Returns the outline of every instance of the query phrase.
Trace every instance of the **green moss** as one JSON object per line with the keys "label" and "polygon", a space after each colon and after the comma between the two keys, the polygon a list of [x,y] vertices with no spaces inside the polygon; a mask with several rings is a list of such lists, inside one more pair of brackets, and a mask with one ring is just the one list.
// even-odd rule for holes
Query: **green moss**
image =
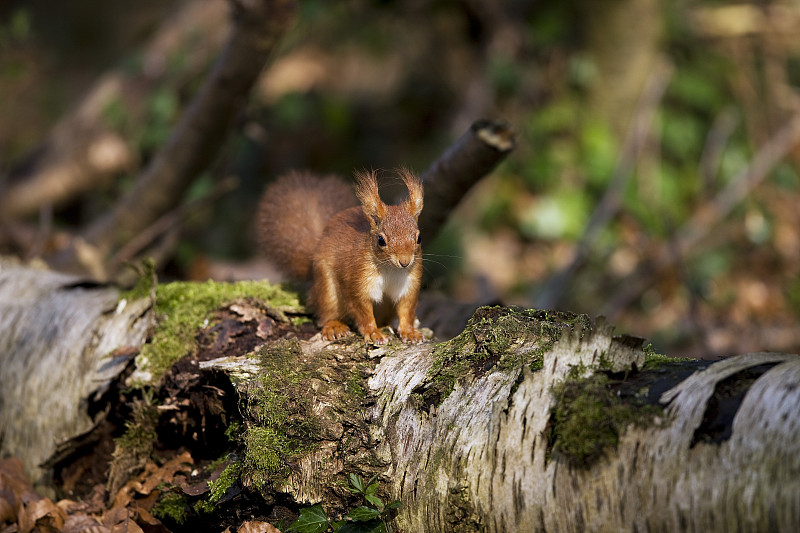
{"label": "green moss", "polygon": [[354,398],[351,399],[363,400],[367,395],[367,389],[363,386],[364,378],[362,375],[362,365],[357,365],[350,370],[350,377],[347,383],[346,392]]}
{"label": "green moss", "polygon": [[230,443],[234,443],[238,441],[240,435],[243,431],[241,422],[234,420],[226,427],[225,432],[226,437]]}
{"label": "green moss", "polygon": [[254,426],[247,430],[244,437],[245,451],[244,460],[242,466],[245,483],[259,490],[264,489],[268,482],[285,479],[289,472],[286,460],[295,452],[292,441],[272,427],[262,427]]}
{"label": "green moss", "polygon": [[614,389],[614,384],[620,381],[611,379],[606,374],[598,373],[582,379],[569,378],[553,390],[557,402],[551,413],[549,439],[549,448],[551,455],[565,458],[570,464],[580,467],[586,467],[597,461],[608,449],[617,445],[620,436],[630,424],[645,425],[651,424],[655,417],[663,415],[663,410],[660,406],[647,404],[636,398],[621,399]]}
{"label": "green moss", "polygon": [[[426,383],[413,392],[419,396],[418,401],[420,408],[427,408],[431,405],[440,405],[452,392],[458,380],[481,376],[493,370],[517,372],[526,364],[533,372],[542,369],[544,355],[561,336],[563,332],[577,328],[586,332],[591,326],[588,316],[569,313],[533,310],[516,307],[479,307],[460,335],[433,348],[434,361],[428,373]],[[527,347],[523,350],[517,350],[524,343]]]}
{"label": "green moss", "polygon": [[672,357],[655,352],[651,344],[649,344],[644,347],[645,357],[645,361],[641,370],[654,370],[662,367],[665,365],[671,365],[689,361],[693,361],[696,359],[688,358]]}
{"label": "green moss", "polygon": [[156,383],[170,366],[193,349],[196,332],[212,319],[214,311],[229,303],[241,298],[250,297],[260,299],[267,302],[273,307],[280,310],[300,310],[300,305],[297,296],[278,287],[265,282],[251,281],[228,283],[210,281],[202,283],[192,282],[176,282],[160,285],[156,289],[156,304],[155,309],[158,323],[149,343],[143,346],[137,360],[137,367],[140,376],[150,376],[145,381]]}
{"label": "green moss", "polygon": [[258,354],[262,373],[258,379],[250,384],[244,399],[244,413],[249,425],[243,433],[242,441],[244,446],[241,475],[244,484],[260,490],[282,482],[289,473],[287,465],[314,447],[320,428],[319,422],[311,411],[312,392],[309,387],[311,372],[300,364],[302,360],[300,344],[297,340],[284,340],[263,348]]}
{"label": "green moss", "polygon": [[150,298],[155,296],[154,292],[157,286],[156,265],[152,258],[146,258],[139,263],[130,266],[136,273],[137,277],[136,281],[132,288],[120,294],[120,299],[134,300],[144,298]]}
{"label": "green moss", "polygon": [[180,525],[185,522],[187,514],[187,500],[184,495],[174,492],[166,492],[161,495],[151,511],[154,516],[160,519],[169,519]]}
{"label": "green moss", "polygon": [[224,496],[227,491],[239,481],[240,477],[240,463],[236,462],[232,462],[221,472],[219,477],[214,481],[208,481],[210,491],[208,497],[204,500],[198,501],[195,505],[195,510],[208,513],[213,511],[215,504]]}
{"label": "green moss", "polygon": [[129,478],[143,467],[151,457],[157,437],[156,429],[158,418],[158,412],[154,404],[150,390],[145,390],[143,398],[135,401],[132,406],[132,413],[130,417],[125,423],[126,430],[119,438],[115,439],[115,446],[108,472],[107,487],[109,493],[113,494],[126,483]]}
{"label": "green moss", "polygon": [[241,447],[239,451],[240,461],[228,466],[217,481],[212,484],[210,496],[198,506],[199,510],[209,511],[234,482],[260,492],[265,496],[285,481],[290,472],[289,466],[315,447],[322,424],[311,411],[311,399],[313,395],[310,385],[315,373],[303,360],[300,343],[296,340],[282,340],[264,346],[255,354],[259,361],[260,370],[258,378],[242,383],[240,391],[240,410],[245,422],[226,431],[228,438],[237,441]]}
{"label": "green moss", "polygon": [[144,400],[138,401],[133,405],[131,418],[125,422],[125,431],[115,442],[117,450],[114,454],[121,453],[142,457],[149,457],[153,449],[154,443],[157,438],[156,427],[158,419],[158,412],[150,395],[146,395]]}
{"label": "green moss", "polygon": [[296,315],[298,316],[293,316],[289,318],[290,321],[293,326],[298,327],[313,322],[312,318],[306,315]]}

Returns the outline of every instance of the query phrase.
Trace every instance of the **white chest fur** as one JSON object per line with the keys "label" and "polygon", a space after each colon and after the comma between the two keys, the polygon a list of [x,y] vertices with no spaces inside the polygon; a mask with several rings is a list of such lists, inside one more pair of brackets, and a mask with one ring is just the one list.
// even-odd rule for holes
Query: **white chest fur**
{"label": "white chest fur", "polygon": [[369,294],[372,301],[379,304],[383,299],[384,295],[388,296],[392,301],[397,302],[408,293],[412,285],[412,280],[410,274],[410,269],[401,269],[390,265],[383,267],[379,267],[377,272],[374,276],[369,284]]}

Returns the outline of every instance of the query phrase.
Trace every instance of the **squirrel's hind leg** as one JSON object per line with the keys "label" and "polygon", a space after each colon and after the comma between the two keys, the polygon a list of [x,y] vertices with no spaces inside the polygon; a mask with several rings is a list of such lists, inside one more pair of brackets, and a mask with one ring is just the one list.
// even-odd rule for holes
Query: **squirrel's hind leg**
{"label": "squirrel's hind leg", "polygon": [[329,342],[346,336],[351,333],[350,328],[340,320],[344,315],[338,293],[334,276],[332,270],[324,265],[315,262],[313,266],[313,281],[310,291],[309,298],[322,328],[322,337]]}

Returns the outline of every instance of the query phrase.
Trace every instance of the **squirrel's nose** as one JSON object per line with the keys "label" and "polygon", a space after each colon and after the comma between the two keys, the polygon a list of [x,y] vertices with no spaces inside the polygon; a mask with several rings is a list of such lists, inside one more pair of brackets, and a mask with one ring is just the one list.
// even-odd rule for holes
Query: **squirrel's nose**
{"label": "squirrel's nose", "polygon": [[405,268],[410,264],[410,260],[402,261],[404,260],[398,260],[398,262],[401,268]]}

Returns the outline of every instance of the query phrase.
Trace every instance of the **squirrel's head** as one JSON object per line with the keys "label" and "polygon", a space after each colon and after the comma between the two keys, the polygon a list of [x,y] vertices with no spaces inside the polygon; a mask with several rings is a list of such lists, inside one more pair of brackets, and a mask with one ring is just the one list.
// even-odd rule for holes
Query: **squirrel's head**
{"label": "squirrel's head", "polygon": [[375,171],[365,171],[356,173],[356,193],[370,225],[371,244],[375,257],[382,263],[389,263],[400,269],[410,268],[421,257],[420,234],[417,224],[419,215],[423,207],[423,191],[421,182],[418,177],[408,170],[400,169],[398,173],[408,189],[409,197],[399,205],[386,205],[380,199]]}

